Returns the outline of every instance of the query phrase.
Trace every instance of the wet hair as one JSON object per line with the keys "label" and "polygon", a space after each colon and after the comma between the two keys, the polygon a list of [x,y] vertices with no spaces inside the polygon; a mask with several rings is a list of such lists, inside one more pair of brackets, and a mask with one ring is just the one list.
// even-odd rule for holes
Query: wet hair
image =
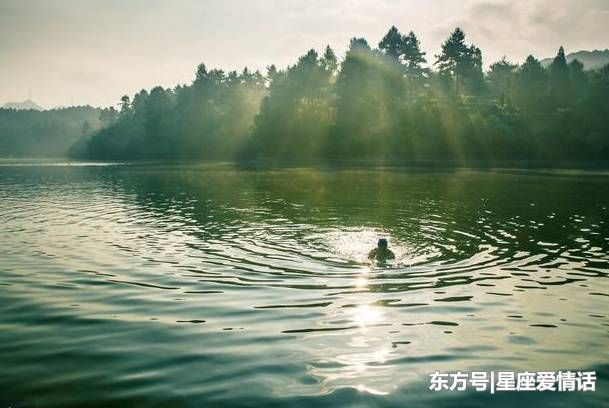
{"label": "wet hair", "polygon": [[383,238],[380,238],[378,241],[378,246],[381,247],[386,247],[388,246],[388,242],[387,239]]}

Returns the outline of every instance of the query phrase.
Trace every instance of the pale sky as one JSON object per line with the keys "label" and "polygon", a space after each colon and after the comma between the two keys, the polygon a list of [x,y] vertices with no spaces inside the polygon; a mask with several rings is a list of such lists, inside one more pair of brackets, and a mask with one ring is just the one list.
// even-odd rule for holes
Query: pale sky
{"label": "pale sky", "polygon": [[609,0],[251,0],[0,0],[0,103],[25,100],[31,88],[33,100],[47,108],[61,105],[80,104],[106,106],[117,103],[121,95],[158,85],[169,87],[192,81],[196,65],[202,61],[210,68],[241,69],[245,66],[262,70],[272,63],[282,67],[293,63],[310,48],[322,49],[328,43],[342,56],[351,36],[363,36],[374,47],[392,24],[404,33],[415,30],[432,63],[441,43],[457,25],[463,28],[469,40],[482,49],[486,66],[504,55],[518,63],[531,53],[540,58],[554,55],[561,44],[567,52],[609,48]]}

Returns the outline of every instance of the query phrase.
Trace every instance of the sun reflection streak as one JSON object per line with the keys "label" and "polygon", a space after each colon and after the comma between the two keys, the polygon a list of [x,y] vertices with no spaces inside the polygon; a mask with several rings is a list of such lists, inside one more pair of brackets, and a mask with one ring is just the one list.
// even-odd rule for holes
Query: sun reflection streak
{"label": "sun reflection streak", "polygon": [[372,307],[368,305],[360,305],[355,308],[355,312],[353,317],[353,321],[359,326],[363,328],[370,325],[384,320],[384,315],[379,308]]}
{"label": "sun reflection streak", "polygon": [[388,395],[389,393],[374,389],[366,386],[362,384],[357,384],[356,389],[360,392],[365,393],[369,393],[375,395]]}
{"label": "sun reflection streak", "polygon": [[383,308],[374,303],[379,299],[369,290],[372,282],[382,276],[379,271],[368,265],[367,255],[370,249],[375,247],[379,236],[388,236],[397,255],[409,253],[407,248],[392,240],[388,232],[364,228],[325,234],[324,241],[330,246],[333,253],[357,262],[362,266],[355,276],[350,277],[352,290],[343,300],[346,307],[330,310],[327,321],[351,321],[353,328],[339,333],[324,334],[324,336],[341,336],[345,346],[331,355],[324,355],[323,360],[333,361],[337,367],[311,367],[311,373],[322,379],[323,386],[332,389],[343,387],[352,387],[363,393],[386,395],[395,384],[385,383],[377,379],[385,377],[389,369],[386,363],[391,360],[394,351],[387,346],[386,339],[370,328],[384,324],[389,318]]}
{"label": "sun reflection streak", "polygon": [[381,363],[385,363],[389,354],[389,350],[386,348],[382,348],[374,353],[374,356],[376,360],[376,362]]}
{"label": "sun reflection streak", "polygon": [[355,288],[358,289],[366,289],[368,285],[368,279],[362,275],[355,280]]}

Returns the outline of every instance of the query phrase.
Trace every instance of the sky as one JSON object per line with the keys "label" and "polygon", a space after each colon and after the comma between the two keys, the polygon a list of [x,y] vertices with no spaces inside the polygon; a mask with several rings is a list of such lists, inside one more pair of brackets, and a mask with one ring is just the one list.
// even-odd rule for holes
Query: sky
{"label": "sky", "polygon": [[418,36],[429,61],[433,61],[443,41],[457,25],[465,30],[468,41],[481,48],[486,66],[506,55],[511,61],[520,62],[530,53],[540,58],[555,56],[558,46],[563,45],[567,52],[609,48],[609,0],[239,0],[0,0],[0,103],[25,100],[30,92],[33,100],[46,108],[70,105],[110,106],[118,103],[121,96],[158,85],[169,87],[192,82],[197,64],[204,62],[208,68],[241,69],[245,66],[263,71],[272,62],[281,68],[293,63],[310,48],[321,50],[328,44],[342,57],[351,37],[365,37],[371,45],[376,45],[392,24],[405,34],[412,29]]}

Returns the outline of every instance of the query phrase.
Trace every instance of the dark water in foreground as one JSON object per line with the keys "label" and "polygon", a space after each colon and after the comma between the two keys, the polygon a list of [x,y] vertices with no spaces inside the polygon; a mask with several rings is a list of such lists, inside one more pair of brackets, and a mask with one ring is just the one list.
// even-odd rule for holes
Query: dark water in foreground
{"label": "dark water in foreground", "polygon": [[[0,165],[0,399],[35,401],[39,407],[144,406],[479,406],[521,403],[554,406],[601,406],[609,401],[609,173],[475,171],[422,172],[384,169],[352,170],[311,169],[239,170],[230,166],[208,165],[13,166]],[[599,377],[596,393],[434,393],[427,390],[430,371],[544,370],[596,370]],[[363,260],[379,235],[388,236],[399,261],[388,268],[370,269]]]}

